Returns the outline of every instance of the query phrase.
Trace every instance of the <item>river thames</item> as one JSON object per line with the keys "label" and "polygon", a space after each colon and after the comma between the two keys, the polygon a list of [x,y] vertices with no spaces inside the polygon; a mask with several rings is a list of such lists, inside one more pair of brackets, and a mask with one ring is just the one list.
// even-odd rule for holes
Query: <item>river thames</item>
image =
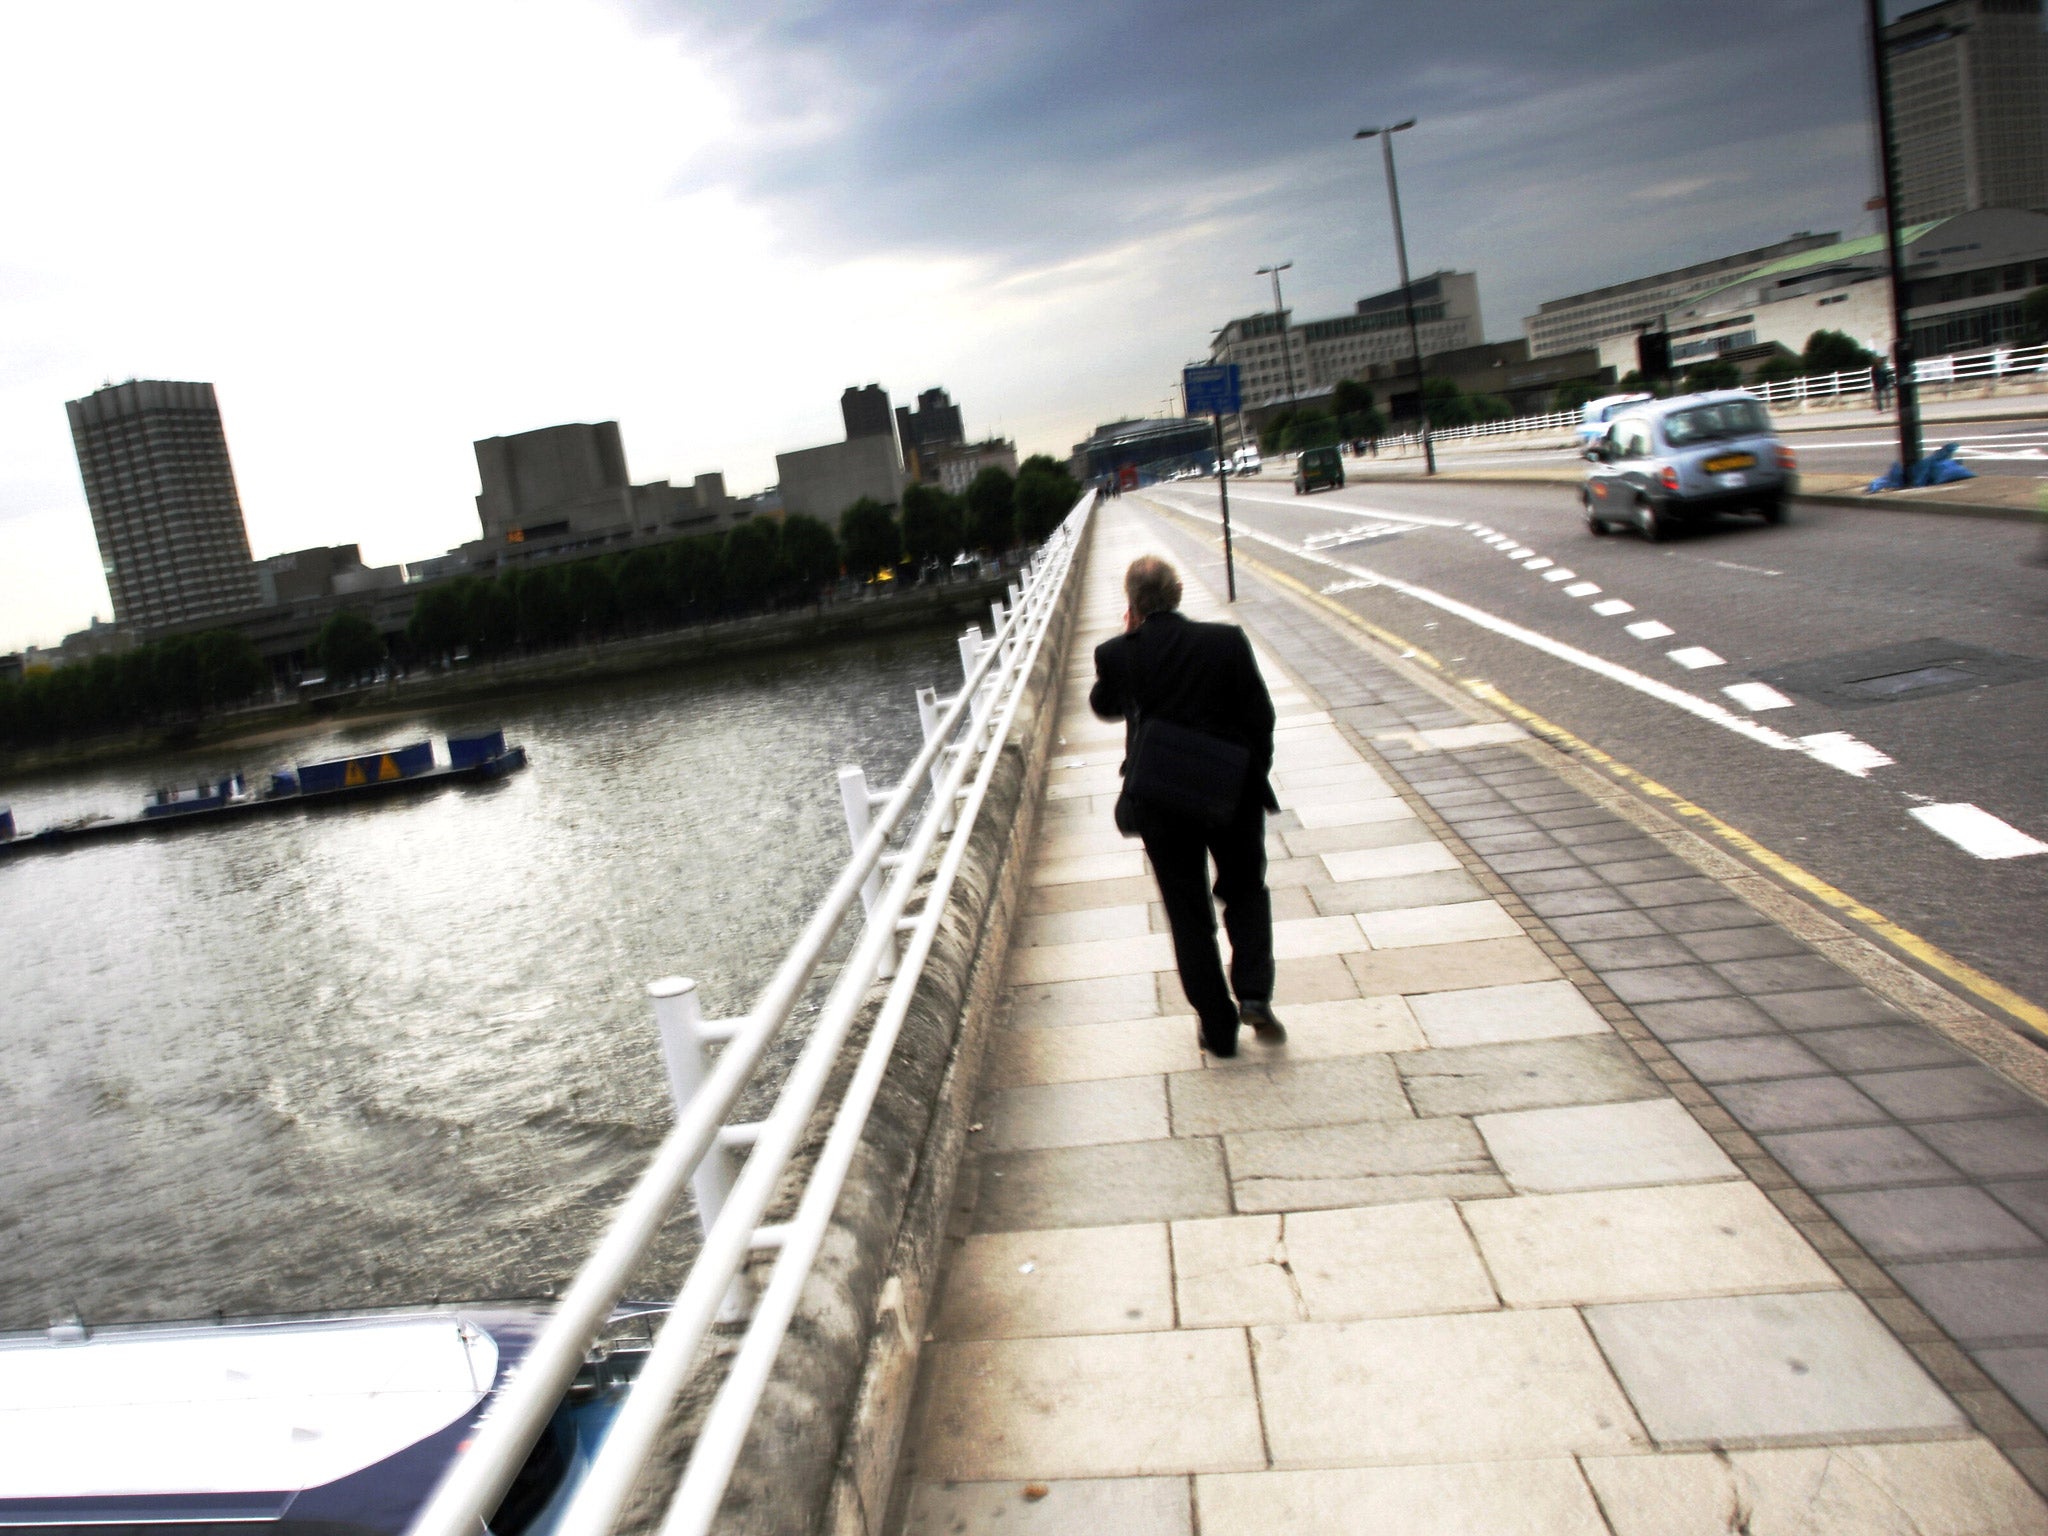
{"label": "river thames", "polygon": [[[914,688],[958,684],[953,636],[937,633],[328,730],[302,739],[0,785],[24,831],[89,810],[130,816],[157,783],[330,756],[497,725],[529,749],[531,768],[502,783],[16,858],[0,866],[0,929],[8,958],[0,996],[0,1328],[40,1327],[74,1312],[90,1324],[547,1294],[573,1274],[608,1211],[672,1121],[644,984],[663,974],[696,976],[712,1016],[742,1012],[848,856],[834,770],[858,762],[876,784],[891,784],[918,744]],[[687,1217],[673,1222],[634,1290],[665,1294],[693,1242]]]}

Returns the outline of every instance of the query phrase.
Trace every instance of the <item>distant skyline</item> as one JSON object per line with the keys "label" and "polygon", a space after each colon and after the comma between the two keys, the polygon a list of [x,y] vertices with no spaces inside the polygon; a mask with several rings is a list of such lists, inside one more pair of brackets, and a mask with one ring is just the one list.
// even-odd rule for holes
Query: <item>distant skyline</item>
{"label": "distant skyline", "polygon": [[1476,270],[1489,338],[1510,339],[1542,300],[1813,230],[1868,231],[1872,179],[1860,6],[1852,0],[1726,0],[1681,49],[1660,0],[1440,0],[1429,6],[1294,0],[1263,8],[1126,0],[1070,17],[982,0],[774,0],[746,9],[662,0],[421,0],[328,10],[209,0],[173,7],[120,1],[93,7],[10,7],[0,19],[0,207],[0,651],[50,644],[110,611],[63,403],[129,377],[215,384],[255,555],[355,542],[372,565],[422,559],[476,536],[474,440],[564,422],[618,419],[636,482],[722,470],[736,495],[773,482],[775,453],[839,439],[841,390],[878,380],[899,404],[938,384],[961,405],[969,433],[1060,456],[1102,421],[1155,414],[1217,325],[1271,304],[1259,266],[1291,259],[1286,300],[1301,317],[1331,314],[1397,283],[1378,155],[1355,128],[1417,116],[1398,144],[1412,268]]}

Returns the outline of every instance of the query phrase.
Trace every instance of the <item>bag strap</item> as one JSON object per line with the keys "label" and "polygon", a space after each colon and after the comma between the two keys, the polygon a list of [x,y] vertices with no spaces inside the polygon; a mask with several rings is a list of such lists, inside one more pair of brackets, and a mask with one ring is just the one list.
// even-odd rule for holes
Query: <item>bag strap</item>
{"label": "bag strap", "polygon": [[1145,625],[1142,620],[1138,627],[1130,633],[1127,651],[1129,658],[1130,689],[1127,703],[1126,714],[1134,730],[1141,721],[1144,713],[1138,698],[1140,678],[1147,675],[1139,665],[1140,640]]}

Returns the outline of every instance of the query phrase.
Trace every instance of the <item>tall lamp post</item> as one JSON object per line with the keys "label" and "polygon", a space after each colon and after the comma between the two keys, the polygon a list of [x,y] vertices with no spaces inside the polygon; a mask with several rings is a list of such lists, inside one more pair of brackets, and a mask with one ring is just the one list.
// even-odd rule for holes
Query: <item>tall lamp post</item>
{"label": "tall lamp post", "polygon": [[1291,268],[1291,260],[1274,265],[1257,268],[1256,275],[1271,275],[1274,293],[1275,315],[1278,326],[1290,406],[1296,403],[1297,397],[1291,365],[1291,357],[1285,308],[1282,300],[1280,273]]}
{"label": "tall lamp post", "polygon": [[1419,334],[1411,287],[1392,145],[1392,135],[1416,126],[1416,119],[1411,118],[1390,126],[1363,128],[1354,135],[1355,139],[1380,138],[1391,208],[1404,306],[1417,387],[1416,393],[1426,465],[1426,475],[1436,474],[1436,463],[1424,396],[1423,362],[1419,342]]}
{"label": "tall lamp post", "polygon": [[1890,293],[1894,331],[1893,365],[1902,470],[1909,474],[1921,457],[1921,431],[1908,318],[1900,223],[1898,218],[1897,159],[1890,110],[1890,94],[1882,9],[1879,0],[1867,0],[1866,10],[1870,36],[1885,221],[1889,259]]}

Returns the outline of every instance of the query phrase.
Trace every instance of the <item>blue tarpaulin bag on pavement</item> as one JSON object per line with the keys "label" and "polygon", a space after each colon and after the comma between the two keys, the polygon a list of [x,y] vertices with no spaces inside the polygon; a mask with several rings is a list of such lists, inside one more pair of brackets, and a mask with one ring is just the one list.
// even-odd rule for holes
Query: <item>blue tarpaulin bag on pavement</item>
{"label": "blue tarpaulin bag on pavement", "polygon": [[1910,488],[1922,488],[1975,478],[1975,473],[1955,460],[1954,455],[1959,445],[1951,442],[1918,461],[1909,477],[1903,473],[1901,464],[1895,461],[1882,476],[1867,487],[1867,494]]}

